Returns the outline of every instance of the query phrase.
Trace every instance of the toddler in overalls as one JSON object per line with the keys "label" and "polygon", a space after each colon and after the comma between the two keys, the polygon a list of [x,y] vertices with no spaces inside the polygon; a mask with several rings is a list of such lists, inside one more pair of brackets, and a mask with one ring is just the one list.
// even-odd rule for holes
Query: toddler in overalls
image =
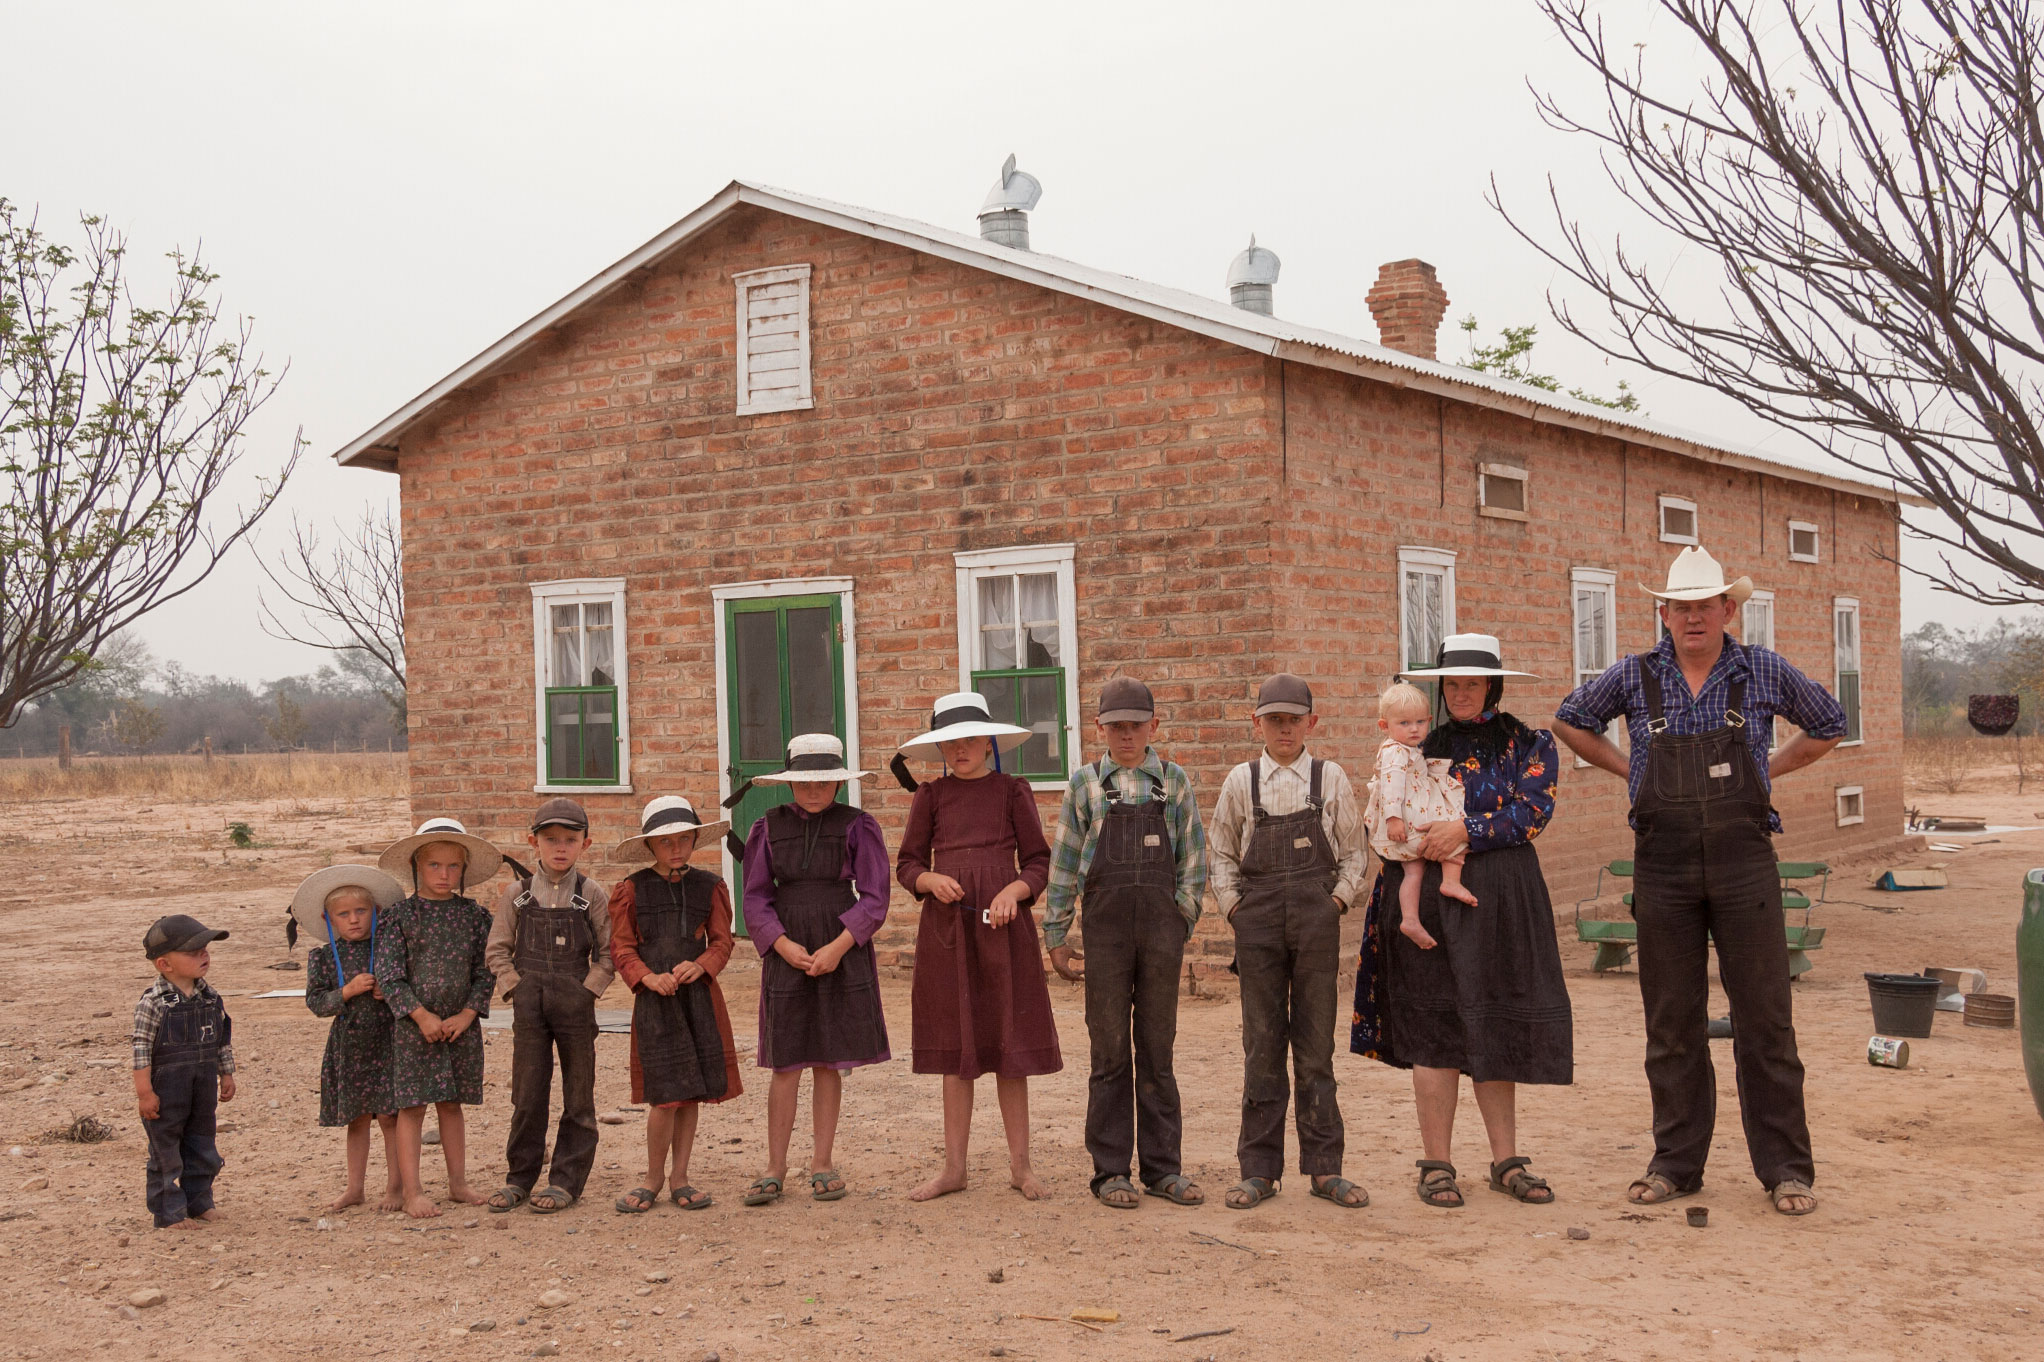
{"label": "toddler in overalls", "polygon": [[[1450,773],[1446,759],[1425,757],[1419,746],[1427,736],[1431,706],[1425,693],[1407,681],[1390,685],[1380,697],[1378,727],[1388,735],[1381,744],[1363,816],[1372,849],[1385,861],[1411,862],[1424,859],[1421,850],[1424,839],[1416,830],[1438,821],[1460,822],[1464,816],[1463,786]],[[1422,874],[1404,874],[1399,891],[1402,933],[1423,949],[1432,949],[1437,943],[1421,924],[1419,905]],[[1476,907],[1477,897],[1462,884],[1463,855],[1457,854],[1443,860],[1439,892],[1446,897]]]}
{"label": "toddler in overalls", "polygon": [[834,1141],[841,1105],[844,1070],[887,1061],[891,1055],[870,939],[885,922],[891,887],[887,854],[880,828],[871,815],[836,799],[845,782],[868,775],[848,767],[842,742],[833,734],[803,734],[791,739],[783,771],[753,777],[752,784],[786,785],[793,799],[770,808],[752,824],[742,850],[745,921],[761,960],[757,1064],[772,1071],[768,1097],[768,1168],[746,1191],[745,1205],[766,1205],[782,1195],[802,1072],[812,1073],[813,1153],[809,1181],[812,1200],[833,1201],[845,1197],[848,1185],[835,1169]]}
{"label": "toddler in overalls", "polygon": [[632,1101],[647,1105],[648,1170],[642,1183],[615,1201],[619,1213],[640,1214],[652,1210],[665,1186],[673,1203],[687,1211],[711,1206],[712,1197],[689,1184],[689,1168],[701,1104],[726,1102],[742,1093],[735,1043],[724,998],[715,976],[728,964],[734,945],[730,894],[722,878],[686,864],[697,849],[714,848],[729,820],[704,824],[687,798],[662,795],[644,806],[640,833],[621,842],[614,853],[620,859],[653,861],[615,886],[610,899],[612,957],[620,977],[634,993],[630,1068]]}
{"label": "toddler in overalls", "polygon": [[[613,980],[607,889],[575,868],[590,843],[587,811],[573,799],[545,800],[533,817],[527,839],[536,854],[535,872],[508,885],[495,910],[485,957],[513,1011],[512,1114],[506,1142],[507,1182],[486,1203],[493,1212],[507,1212],[528,1201],[534,1214],[549,1214],[566,1208],[581,1197],[599,1144],[594,1095],[596,1001]],[[535,1192],[547,1152],[546,1134],[557,1049],[563,1100],[546,1187]]]}
{"label": "toddler in overalls", "polygon": [[1364,1190],[1341,1175],[1345,1139],[1332,1062],[1341,918],[1360,890],[1368,856],[1359,810],[1343,768],[1307,754],[1304,742],[1318,724],[1310,688],[1302,678],[1284,672],[1267,678],[1259,690],[1252,724],[1265,749],[1257,759],[1235,766],[1224,782],[1209,833],[1215,898],[1234,929],[1242,1014],[1244,1089],[1238,1159],[1242,1179],[1224,1198],[1231,1209],[1247,1209],[1276,1194],[1284,1167],[1284,1118],[1292,1095],[1285,1070],[1288,1050],[1298,1082],[1295,1115],[1301,1171],[1311,1177],[1313,1194],[1352,1210],[1368,1203]]}
{"label": "toddler in overalls", "polygon": [[230,1021],[220,994],[203,979],[210,966],[209,943],[229,937],[228,931],[209,929],[186,914],[161,917],[145,934],[145,953],[160,976],[137,1001],[132,1036],[134,1088],[148,1146],[146,1202],[158,1229],[217,1219],[212,1187],[223,1163],[216,1144],[216,1107],[236,1093]]}
{"label": "toddler in overalls", "polygon": [[[1205,837],[1189,778],[1178,764],[1163,760],[1150,745],[1158,727],[1150,688],[1134,677],[1108,680],[1099,697],[1095,724],[1108,749],[1106,757],[1073,772],[1064,797],[1052,853],[1043,930],[1053,966],[1065,979],[1083,980],[1091,1052],[1086,1129],[1094,1195],[1106,1205],[1133,1210],[1140,1200],[1129,1176],[1134,1155],[1144,1192],[1183,1205],[1201,1205],[1205,1195],[1181,1169],[1182,1118],[1173,1062],[1180,978],[1186,942],[1200,915],[1207,876]],[[1083,970],[1073,969],[1074,952],[1066,942],[1076,903],[1083,898]]]}
{"label": "toddler in overalls", "polygon": [[405,896],[397,879],[372,866],[340,865],[313,872],[295,891],[291,908],[296,936],[313,942],[306,961],[306,1004],[313,1015],[332,1019],[320,1066],[320,1126],[346,1128],[347,1188],[327,1209],[337,1211],[366,1202],[366,1179],[372,1127],[383,1130],[387,1182],[378,1210],[402,1210],[402,1175],[396,1149],[392,1069],[393,1016],[375,982],[374,971],[380,917]]}

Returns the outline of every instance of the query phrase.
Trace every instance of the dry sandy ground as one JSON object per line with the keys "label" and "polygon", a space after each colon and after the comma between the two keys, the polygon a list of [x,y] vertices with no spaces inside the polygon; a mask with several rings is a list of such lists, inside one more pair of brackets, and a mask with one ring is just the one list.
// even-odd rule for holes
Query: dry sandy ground
{"label": "dry sandy ground", "polygon": [[[1309,1198],[1296,1178],[1275,1202],[1243,1214],[1218,1204],[1233,1169],[1240,1040],[1233,999],[1186,1001],[1178,1046],[1188,1165],[1212,1199],[1195,1211],[1148,1199],[1132,1214],[1090,1200],[1082,1138],[1086,1041],[1078,988],[1052,981],[1068,1068],[1033,1087],[1035,1141],[1055,1199],[1030,1206],[1008,1191],[990,1090],[981,1099],[969,1193],[917,1207],[901,1195],[933,1168],[940,1137],[937,1081],[908,1073],[906,979],[886,985],[898,1059],[850,1078],[839,1154],[852,1197],[744,1210],[737,1195],[763,1159],[763,1085],[705,1115],[693,1180],[719,1198],[711,1211],[620,1217],[609,1206],[643,1166],[638,1117],[606,1127],[588,1202],[551,1219],[456,1209],[425,1225],[360,1209],[317,1224],[342,1179],[342,1135],[316,1128],[316,1068],[326,1026],[296,1001],[245,996],[304,978],[265,967],[288,958],[278,930],[286,892],[304,871],[404,829],[405,806],[264,805],[253,820],[271,848],[227,853],[221,828],[247,806],[135,807],[130,800],[10,808],[25,854],[0,899],[6,1002],[0,1010],[0,1141],[33,1151],[0,1160],[0,1280],[9,1290],[12,1357],[513,1359],[556,1339],[563,1358],[822,1357],[1600,1359],[1725,1357],[2044,1358],[2036,1231],[2044,1206],[2044,1129],[2025,1089],[2015,1032],[1974,1029],[1945,1013],[1904,1072],[1867,1066],[1870,1013],[1860,971],[1975,964],[2011,992],[2020,871],[2044,861],[2044,833],[2009,834],[1951,858],[1952,889],[1885,896],[1842,874],[1818,915],[1830,938],[1796,991],[1824,1206],[1807,1220],[1773,1216],[1752,1179],[1738,1130],[1728,1047],[1720,1047],[1721,1133],[1704,1196],[1639,1213],[1622,1199],[1650,1144],[1636,976],[1591,974],[1589,948],[1563,940],[1577,1020],[1577,1084],[1523,1094],[1521,1144],[1560,1192],[1553,1208],[1524,1207],[1481,1188],[1481,1136],[1467,1100],[1458,1152],[1474,1183],[1463,1211],[1427,1209],[1412,1194],[1416,1136],[1405,1076],[1339,1051],[1349,1170],[1375,1198],[1358,1213]],[[127,1019],[150,974],[136,946],[146,922],[173,910],[234,930],[213,969],[235,1015],[241,1094],[224,1112],[223,1224],[188,1233],[153,1233],[142,1203],[143,1148],[128,1082]],[[491,1034],[489,1099],[469,1120],[477,1186],[495,1186],[507,1116],[508,1036]],[[757,973],[745,946],[724,980],[742,1040],[750,1042]],[[84,1112],[113,1119],[118,1137],[93,1147],[47,1142],[39,1134]],[[626,1101],[625,1040],[601,1039],[599,1108]],[[1122,1321],[1096,1334],[1058,1318],[1083,1305],[1118,1309]],[[124,1318],[130,1293],[153,1286],[168,1302]],[[556,1285],[576,1300],[549,1312],[536,1302]],[[1684,1209],[1709,1206],[1708,1229],[1687,1228]],[[2044,812],[2037,794],[1988,806]]]}

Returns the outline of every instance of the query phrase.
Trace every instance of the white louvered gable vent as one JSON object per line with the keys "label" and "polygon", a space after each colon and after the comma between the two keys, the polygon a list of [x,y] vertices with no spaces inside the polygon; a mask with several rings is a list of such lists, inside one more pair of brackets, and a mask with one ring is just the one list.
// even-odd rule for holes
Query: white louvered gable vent
{"label": "white louvered gable vent", "polygon": [[805,409],[813,406],[810,357],[809,316],[810,265],[805,264],[735,274],[738,337],[736,413],[743,415]]}

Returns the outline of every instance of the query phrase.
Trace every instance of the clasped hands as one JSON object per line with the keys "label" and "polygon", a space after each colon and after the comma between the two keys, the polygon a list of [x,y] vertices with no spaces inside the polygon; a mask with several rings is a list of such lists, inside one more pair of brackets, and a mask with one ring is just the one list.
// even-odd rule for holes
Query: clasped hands
{"label": "clasped hands", "polygon": [[662,996],[671,996],[683,985],[692,983],[706,976],[707,972],[697,960],[685,960],[678,963],[669,971],[650,972],[641,979],[642,987]]}
{"label": "clasped hands", "polygon": [[[986,919],[993,927],[1003,927],[1013,920],[1020,910],[1021,901],[1031,893],[1028,883],[1019,879],[1006,885],[986,907]],[[954,878],[937,872],[924,872],[917,877],[916,889],[919,894],[935,898],[944,904],[956,904],[965,897],[964,887]]]}
{"label": "clasped hands", "polygon": [[455,1041],[466,1032],[478,1016],[474,1009],[464,1008],[448,1017],[442,1019],[422,1005],[409,1014],[427,1043],[443,1043]]}
{"label": "clasped hands", "polygon": [[771,949],[793,968],[813,977],[820,977],[836,970],[844,957],[856,943],[848,930],[842,932],[829,943],[813,952],[807,950],[786,934],[776,938]]}

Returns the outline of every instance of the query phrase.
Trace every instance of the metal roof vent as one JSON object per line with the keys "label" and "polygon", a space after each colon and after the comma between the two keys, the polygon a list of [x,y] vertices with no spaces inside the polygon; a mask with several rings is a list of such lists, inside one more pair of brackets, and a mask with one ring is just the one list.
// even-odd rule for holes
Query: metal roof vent
{"label": "metal roof vent", "polygon": [[1028,213],[1040,201],[1042,186],[1034,176],[1016,169],[1016,158],[1012,153],[1004,163],[1000,178],[987,196],[978,215],[981,237],[992,242],[1022,250],[1029,250]]}
{"label": "metal roof vent", "polygon": [[1228,272],[1227,281],[1232,304],[1241,309],[1267,316],[1273,315],[1273,288],[1280,274],[1281,262],[1273,251],[1258,246],[1252,233],[1249,245],[1233,259]]}

